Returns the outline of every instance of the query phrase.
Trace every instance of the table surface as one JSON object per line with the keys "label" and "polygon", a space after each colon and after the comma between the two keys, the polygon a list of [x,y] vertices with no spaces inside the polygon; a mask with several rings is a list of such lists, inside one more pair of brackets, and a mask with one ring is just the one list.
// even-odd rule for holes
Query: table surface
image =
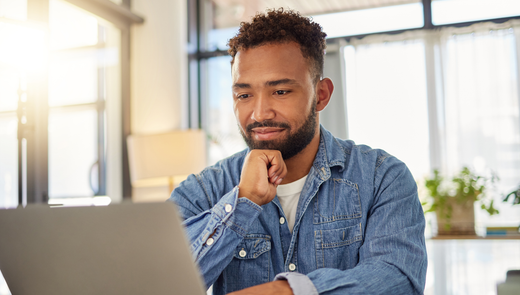
{"label": "table surface", "polygon": [[428,266],[426,282],[425,295],[457,295],[461,294],[496,295],[496,284],[505,281],[507,270],[520,269],[520,239],[505,239],[501,237],[486,238],[474,236],[450,236],[452,237],[433,238],[426,241],[428,256]]}
{"label": "table surface", "polygon": [[[505,280],[507,270],[520,269],[520,239],[504,239],[463,236],[440,237],[428,239],[426,243],[428,254],[428,267],[426,281],[425,295],[457,295],[461,294],[496,295],[496,284]],[[0,295],[6,295],[10,294],[0,273]]]}
{"label": "table surface", "polygon": [[489,236],[467,235],[438,235],[440,236],[431,237],[432,240],[468,240],[466,239],[475,240],[520,240],[520,235],[515,235],[503,236],[499,235],[493,236]]}

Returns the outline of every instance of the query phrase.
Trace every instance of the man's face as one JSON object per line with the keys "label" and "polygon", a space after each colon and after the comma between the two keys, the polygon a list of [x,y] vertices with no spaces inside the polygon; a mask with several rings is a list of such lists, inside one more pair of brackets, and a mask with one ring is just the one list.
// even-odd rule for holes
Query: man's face
{"label": "man's face", "polygon": [[232,69],[234,108],[240,131],[250,149],[274,149],[280,151],[284,159],[288,159],[296,155],[306,147],[317,134],[316,95],[308,62],[302,55],[298,43],[291,42],[282,44],[269,44],[246,50],[239,51],[235,57]]}

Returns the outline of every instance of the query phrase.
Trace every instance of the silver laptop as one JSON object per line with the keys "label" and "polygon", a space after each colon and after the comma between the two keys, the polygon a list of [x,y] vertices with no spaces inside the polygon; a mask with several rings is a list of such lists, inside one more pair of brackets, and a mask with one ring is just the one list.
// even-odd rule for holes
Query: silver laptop
{"label": "silver laptop", "polygon": [[168,203],[128,204],[111,205],[104,207],[76,207],[50,208],[46,206],[35,206],[22,209],[0,210],[0,269],[13,295],[45,295],[156,294],[195,294],[206,295],[197,267],[193,261],[175,205]]}

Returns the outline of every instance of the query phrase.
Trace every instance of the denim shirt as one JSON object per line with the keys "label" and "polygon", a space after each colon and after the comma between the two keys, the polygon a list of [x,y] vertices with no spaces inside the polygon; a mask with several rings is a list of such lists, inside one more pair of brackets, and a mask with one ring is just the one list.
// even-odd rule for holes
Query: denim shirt
{"label": "denim shirt", "polygon": [[207,286],[213,285],[213,294],[223,294],[271,281],[278,274],[289,281],[295,295],[314,294],[352,294],[422,294],[424,289],[427,261],[424,233],[425,222],[422,208],[418,198],[416,183],[405,164],[386,152],[333,137],[328,131],[321,127],[320,146],[299,199],[293,234],[280,218],[285,216],[277,197],[269,203],[260,207],[246,198],[238,198],[238,186],[244,159],[249,150],[243,151],[225,159],[195,175],[191,175],[173,191],[169,201],[176,202],[183,217],[192,252]]}

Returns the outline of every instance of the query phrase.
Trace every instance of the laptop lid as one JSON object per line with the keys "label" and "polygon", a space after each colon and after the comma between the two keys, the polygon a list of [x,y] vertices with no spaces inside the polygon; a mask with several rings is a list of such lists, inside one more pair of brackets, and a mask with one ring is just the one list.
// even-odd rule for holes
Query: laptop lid
{"label": "laptop lid", "polygon": [[13,295],[43,295],[156,294],[206,294],[197,268],[193,261],[175,204],[167,203],[120,204],[103,207],[73,207],[51,208],[47,206],[35,206],[22,209],[0,210],[0,269]]}

